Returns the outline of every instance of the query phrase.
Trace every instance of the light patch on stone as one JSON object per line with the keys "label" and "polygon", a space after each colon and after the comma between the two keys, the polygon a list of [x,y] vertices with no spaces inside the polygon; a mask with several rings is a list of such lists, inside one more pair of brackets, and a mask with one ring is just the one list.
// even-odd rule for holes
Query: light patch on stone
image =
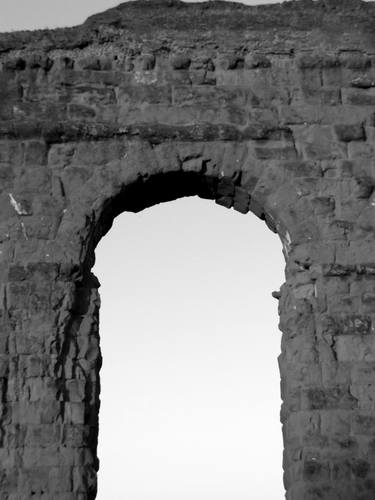
{"label": "light patch on stone", "polygon": [[13,208],[14,208],[18,215],[28,215],[28,212],[23,208],[22,207],[20,203],[16,201],[12,193],[9,193],[10,202]]}
{"label": "light patch on stone", "polygon": [[135,82],[139,83],[148,84],[152,84],[157,82],[157,77],[153,74],[146,73],[144,72],[136,71],[134,75],[134,78]]}
{"label": "light patch on stone", "polygon": [[310,284],[306,284],[298,287],[294,289],[294,295],[296,299],[306,299],[310,298],[314,296],[314,285]]}
{"label": "light patch on stone", "polygon": [[28,240],[28,238],[25,225],[23,222],[21,222],[22,232],[25,239],[26,240]]}
{"label": "light patch on stone", "polygon": [[25,116],[25,112],[22,110],[17,106],[13,106],[13,112],[15,115],[24,116]]}
{"label": "light patch on stone", "polygon": [[291,239],[290,235],[287,230],[285,233],[285,238],[281,238],[281,236],[280,236],[284,250],[285,253],[288,258],[290,252],[291,246]]}

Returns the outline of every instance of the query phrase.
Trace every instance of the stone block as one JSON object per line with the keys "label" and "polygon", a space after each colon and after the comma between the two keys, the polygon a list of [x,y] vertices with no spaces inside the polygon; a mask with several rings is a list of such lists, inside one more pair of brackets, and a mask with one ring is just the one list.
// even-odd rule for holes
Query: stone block
{"label": "stone block", "polygon": [[[51,467],[49,474],[49,487],[48,491],[52,493],[57,492],[61,495],[61,492],[65,492],[71,496],[72,488],[72,467]],[[54,494],[54,500],[55,500],[56,496]],[[66,500],[69,498],[67,495]]]}
{"label": "stone block", "polygon": [[9,57],[4,61],[2,65],[3,69],[10,71],[22,71],[26,69],[26,61],[24,58],[15,56],[13,57]]}
{"label": "stone block", "polygon": [[139,82],[134,84],[120,87],[118,91],[118,103],[124,111],[129,109],[141,107],[142,105],[149,104],[171,104],[172,94],[170,85],[158,85],[156,82],[151,84]]}
{"label": "stone block", "polygon": [[267,146],[255,146],[254,150],[256,159],[265,160],[279,159],[283,161],[288,160],[293,160],[297,158],[297,153],[293,145],[281,145],[273,144],[268,143]]}
{"label": "stone block", "polygon": [[351,468],[351,464],[349,459],[346,458],[339,461],[335,461],[332,465],[332,478],[337,481],[338,480],[344,480],[351,476],[352,469]]}
{"label": "stone block", "polygon": [[352,88],[353,87],[367,89],[373,87],[375,87],[375,79],[373,79],[366,75],[362,76],[359,76],[353,79],[351,83]]}
{"label": "stone block", "polygon": [[326,315],[322,316],[320,324],[321,330],[323,335],[366,335],[371,333],[371,320],[370,316],[362,315],[351,315],[334,316]]}
{"label": "stone block", "polygon": [[322,371],[320,365],[313,363],[289,362],[282,362],[279,359],[280,370],[282,378],[286,386],[292,388],[297,388],[318,387],[322,382]]}
{"label": "stone block", "polygon": [[296,67],[302,70],[309,69],[313,69],[321,67],[322,63],[322,58],[321,54],[317,53],[303,53],[296,57]]}
{"label": "stone block", "polygon": [[306,389],[303,394],[302,399],[302,409],[307,410],[348,409],[354,409],[358,407],[358,402],[349,391],[349,388],[345,386],[335,386],[337,387],[323,388],[325,389],[319,387]]}
{"label": "stone block", "polygon": [[137,61],[137,65],[138,65],[141,71],[150,71],[154,69],[155,68],[156,60],[155,56],[152,54],[142,54]]}
{"label": "stone block", "polygon": [[174,55],[171,59],[171,65],[174,70],[185,70],[189,68],[191,64],[191,60],[190,57],[184,54],[176,54],[178,55]]}
{"label": "stone block", "polygon": [[351,377],[354,383],[361,384],[366,384],[364,385],[372,384],[375,380],[375,362],[361,362],[352,364],[351,373]]}
{"label": "stone block", "polygon": [[71,103],[68,108],[68,116],[73,119],[77,119],[82,120],[86,119],[95,118],[96,114],[96,110],[92,107],[84,105]]}
{"label": "stone block", "polygon": [[352,427],[355,434],[362,435],[366,435],[373,436],[375,432],[375,417],[373,412],[367,412],[361,411],[356,413],[353,419]]}
{"label": "stone block", "polygon": [[60,457],[58,445],[56,444],[49,447],[42,447],[44,448],[38,446],[25,448],[22,456],[23,462],[23,466],[27,469],[32,469],[37,463],[39,467],[47,468],[56,467],[60,465]]}
{"label": "stone block", "polygon": [[350,69],[361,70],[365,70],[370,67],[371,63],[371,58],[366,55],[360,52],[357,53],[349,51],[350,52],[343,52],[340,56],[340,61],[343,66]]}
{"label": "stone block", "polygon": [[349,387],[351,380],[351,373],[350,369],[352,364],[348,362],[340,362],[334,363],[322,363],[321,367],[322,375],[322,382],[324,387],[339,387],[337,386],[345,387]]}
{"label": "stone block", "polygon": [[328,461],[323,461],[313,458],[309,459],[304,461],[303,468],[303,478],[308,481],[320,481],[329,479],[330,475],[330,469]]}
{"label": "stone block", "polygon": [[272,63],[271,61],[266,55],[257,53],[250,53],[245,57],[244,64],[245,68],[250,69],[263,68],[267,68],[271,67]]}
{"label": "stone block", "polygon": [[237,186],[235,188],[233,202],[233,208],[241,213],[246,214],[249,210],[250,200],[250,196],[247,190],[244,189]]}
{"label": "stone block", "polygon": [[375,153],[375,148],[373,144],[362,142],[350,142],[348,145],[348,155],[349,159],[356,160],[370,160]]}
{"label": "stone block", "polygon": [[189,74],[190,80],[193,86],[197,85],[214,86],[215,86],[217,82],[216,73],[215,71],[203,70],[195,70],[194,71],[190,70]]}
{"label": "stone block", "polygon": [[302,103],[319,105],[334,106],[341,104],[341,96],[339,88],[316,88],[308,86],[302,86],[301,93],[297,92],[293,97],[293,103]]}
{"label": "stone block", "polygon": [[69,448],[81,448],[88,445],[90,439],[91,433],[95,430],[88,425],[78,424],[64,424],[63,427],[62,438],[62,442]]}
{"label": "stone block", "polygon": [[64,422],[68,424],[85,424],[85,407],[84,403],[78,402],[66,402],[64,405]]}
{"label": "stone block", "polygon": [[44,466],[35,465],[35,461],[31,468],[21,468],[19,475],[18,488],[18,492],[22,498],[31,498],[41,496],[48,491],[49,481],[49,472],[50,468],[48,466]]}
{"label": "stone block", "polygon": [[66,383],[66,388],[68,396],[69,401],[77,403],[81,403],[85,398],[85,391],[86,381],[83,379],[71,379],[73,380],[68,380]]}
{"label": "stone block", "polygon": [[362,336],[350,335],[336,337],[335,348],[337,355],[337,360],[345,362],[345,361],[360,362],[362,361],[371,362],[375,361],[375,336],[373,335]]}
{"label": "stone block", "polygon": [[54,444],[60,439],[61,429],[61,425],[57,423],[51,424],[35,425],[28,425],[26,429],[26,433],[24,442],[25,446],[33,448],[38,446],[43,447],[50,447]]}
{"label": "stone block", "polygon": [[304,155],[304,159],[311,160],[334,160],[345,159],[347,155],[345,145],[338,142],[333,132],[332,127],[316,125],[305,125],[301,126],[291,126],[295,140],[296,147],[297,151]]}
{"label": "stone block", "polygon": [[234,70],[239,69],[244,67],[244,59],[243,57],[238,55],[239,54],[232,53],[234,54],[227,54],[219,56],[217,60],[215,65],[219,68],[223,70]]}
{"label": "stone block", "polygon": [[47,72],[50,71],[54,64],[54,60],[49,57],[45,54],[41,53],[33,53],[26,57],[26,66],[31,69],[41,69]]}
{"label": "stone block", "polygon": [[100,69],[100,62],[99,58],[94,55],[95,56],[88,56],[79,60],[78,63],[81,69],[88,70],[94,70],[99,71]]}
{"label": "stone block", "polygon": [[346,104],[360,106],[375,106],[375,88],[343,88],[341,92],[342,92],[342,100],[343,104]]}
{"label": "stone block", "polygon": [[337,136],[339,140],[344,142],[357,141],[363,141],[366,139],[365,130],[362,123],[355,124],[347,125],[345,124],[335,125],[335,131]]}
{"label": "stone block", "polygon": [[24,163],[29,167],[35,165],[46,165],[47,161],[48,149],[47,145],[44,141],[34,140],[29,140],[24,143]]}
{"label": "stone block", "polygon": [[350,435],[351,431],[351,423],[352,413],[350,410],[340,409],[334,409],[320,412],[321,418],[321,431],[323,434],[328,436],[330,440],[341,440],[348,439]]}
{"label": "stone block", "polygon": [[351,394],[358,400],[358,405],[360,409],[366,410],[370,410],[375,409],[375,383],[373,384],[369,383],[365,385],[362,381],[360,382],[351,384],[350,389]]}
{"label": "stone block", "polygon": [[82,494],[84,495],[87,490],[92,492],[96,491],[96,472],[93,467],[89,467],[85,468],[77,466],[73,468],[73,492],[75,492],[80,500],[85,500],[85,497],[80,498],[79,495]]}

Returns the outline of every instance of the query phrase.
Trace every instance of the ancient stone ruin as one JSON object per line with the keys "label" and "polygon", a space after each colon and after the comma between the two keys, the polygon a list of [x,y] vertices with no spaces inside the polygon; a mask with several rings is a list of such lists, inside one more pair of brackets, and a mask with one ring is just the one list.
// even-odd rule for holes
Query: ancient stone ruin
{"label": "ancient stone ruin", "polygon": [[281,237],[286,263],[286,281],[278,294],[283,349],[280,358],[284,452],[284,481],[287,500],[374,500],[375,494],[375,3],[356,0],[292,0],[279,5],[248,6],[217,1],[188,5],[177,0],[137,0],[89,18],[83,25],[74,28],[0,34],[0,316],[1,326],[0,341],[0,500],[92,500],[96,495],[100,355],[98,325],[99,300],[97,279],[91,272],[96,244],[109,229],[115,216],[124,211],[134,211],[183,196],[198,195],[243,213],[253,212]]}

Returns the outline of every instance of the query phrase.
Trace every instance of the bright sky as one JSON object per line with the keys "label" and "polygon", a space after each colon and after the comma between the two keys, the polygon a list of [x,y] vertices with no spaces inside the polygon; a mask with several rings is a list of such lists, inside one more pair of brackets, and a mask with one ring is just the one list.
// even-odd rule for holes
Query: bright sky
{"label": "bright sky", "polygon": [[[1,0],[0,32],[5,31],[26,29],[49,28],[65,26],[71,26],[82,23],[88,16],[100,12],[117,5],[122,2],[111,0],[5,0]],[[252,5],[263,4],[282,3],[275,0],[270,0],[263,2],[247,0],[241,3]]]}
{"label": "bright sky", "polygon": [[213,201],[192,197],[154,206],[137,214],[125,213],[117,218],[113,228],[101,241],[96,251],[97,261],[94,271],[102,283],[101,342],[103,353],[101,426],[99,436],[99,454],[102,466],[99,476],[99,500],[279,500],[283,499],[281,426],[279,422],[280,390],[277,360],[280,350],[281,333],[278,329],[277,301],[271,297],[272,290],[278,290],[283,281],[284,262],[278,237],[252,214],[243,215],[216,205]]}
{"label": "bright sky", "polygon": [[[251,213],[245,216],[195,197],[155,206],[138,214],[125,213],[117,218],[111,232],[99,243],[94,271],[101,281],[101,345],[103,357],[99,444],[99,500],[281,500],[284,495],[282,483],[282,444],[279,417],[280,401],[277,359],[280,349],[280,333],[278,329],[277,303],[270,294],[282,284],[284,263],[279,239]],[[84,21],[88,16],[114,6],[119,2],[108,0],[1,0],[0,31],[76,25]]]}
{"label": "bright sky", "polygon": [[[100,12],[117,5],[122,2],[115,0],[45,0],[1,0],[0,31],[5,31],[26,29],[49,28],[64,26],[71,26],[82,23],[88,16]],[[246,1],[241,3],[253,4],[270,3],[279,3],[274,0],[270,0],[266,2]]]}

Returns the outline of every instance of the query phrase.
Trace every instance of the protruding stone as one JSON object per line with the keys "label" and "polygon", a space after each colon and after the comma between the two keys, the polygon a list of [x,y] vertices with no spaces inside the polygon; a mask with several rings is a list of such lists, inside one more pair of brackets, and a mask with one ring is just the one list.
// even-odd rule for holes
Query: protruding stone
{"label": "protruding stone", "polygon": [[24,58],[20,57],[12,57],[14,58],[9,58],[4,61],[3,63],[3,67],[4,69],[13,71],[20,70],[24,70],[26,67],[26,61]]}
{"label": "protruding stone", "polygon": [[89,70],[99,71],[101,68],[100,61],[99,57],[95,56],[90,56],[86,57],[79,61],[79,64],[82,69]]}
{"label": "protruding stone", "polygon": [[357,141],[362,141],[366,139],[364,125],[361,123],[357,124],[352,124],[348,125],[344,124],[340,125],[335,125],[335,131],[337,136],[339,140],[344,142]]}
{"label": "protruding stone", "polygon": [[234,54],[228,54],[226,55],[220,56],[217,62],[217,64],[221,69],[226,70],[232,70],[239,69],[244,67],[244,57]]}
{"label": "protruding stone", "polygon": [[44,54],[31,54],[26,60],[27,67],[31,69],[43,69],[44,71],[48,71],[53,67],[54,61],[46,55]]}
{"label": "protruding stone", "polygon": [[354,87],[366,89],[368,88],[375,87],[375,79],[371,79],[370,77],[366,76],[361,76],[357,77],[351,81],[351,86]]}
{"label": "protruding stone", "polygon": [[304,70],[308,70],[320,68],[326,68],[324,69],[334,68],[341,65],[339,59],[336,55],[327,53],[310,52],[304,54],[298,55],[296,59],[296,63],[298,68]]}
{"label": "protruding stone", "polygon": [[182,70],[187,69],[190,67],[191,61],[190,57],[186,55],[180,54],[179,54],[172,57],[171,62],[172,68],[175,70]]}
{"label": "protruding stone", "polygon": [[340,55],[340,59],[344,67],[354,70],[366,70],[371,64],[371,60],[368,56],[361,53],[360,52],[356,53],[351,52],[347,52]]}
{"label": "protruding stone", "polygon": [[272,64],[270,59],[266,56],[262,54],[253,53],[255,54],[250,54],[245,57],[245,68],[251,69],[258,68],[267,68],[271,67]]}
{"label": "protruding stone", "polygon": [[150,71],[154,69],[155,68],[156,60],[154,55],[152,54],[145,54],[141,56],[140,55],[139,61],[140,69],[144,71]]}
{"label": "protruding stone", "polygon": [[130,57],[126,57],[124,61],[124,71],[129,72],[133,71],[134,67],[134,63],[132,58]]}

